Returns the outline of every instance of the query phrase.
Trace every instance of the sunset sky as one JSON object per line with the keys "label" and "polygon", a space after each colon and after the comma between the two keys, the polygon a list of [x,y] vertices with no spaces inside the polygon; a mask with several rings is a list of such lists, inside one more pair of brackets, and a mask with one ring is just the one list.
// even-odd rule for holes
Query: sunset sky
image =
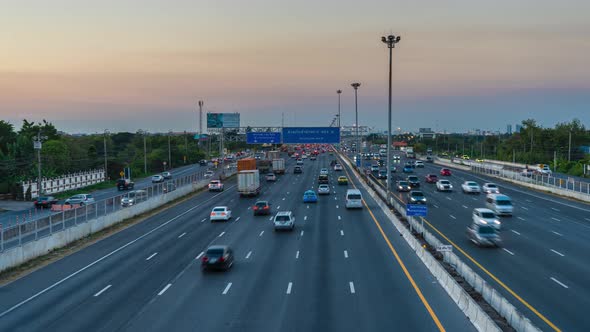
{"label": "sunset sky", "polygon": [[197,129],[197,101],[202,98],[207,112],[240,112],[243,125],[279,126],[284,112],[286,126],[328,126],[337,111],[337,89],[342,89],[342,123],[350,126],[354,120],[354,95],[350,83],[360,81],[359,98],[360,124],[386,129],[388,52],[380,37],[393,32],[403,38],[394,51],[393,126],[409,130],[425,127],[460,131],[477,128],[505,131],[507,125],[532,117],[545,126],[577,118],[590,127],[590,0],[411,1],[285,0],[185,0],[118,0],[84,1],[0,0],[0,118],[19,126],[23,118],[34,120],[48,119],[67,132],[87,132],[128,130],[179,131]]}

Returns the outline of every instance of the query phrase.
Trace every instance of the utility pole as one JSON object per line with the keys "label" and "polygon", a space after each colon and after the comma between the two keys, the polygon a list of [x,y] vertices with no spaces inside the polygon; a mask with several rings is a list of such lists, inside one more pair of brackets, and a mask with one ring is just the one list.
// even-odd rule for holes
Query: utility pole
{"label": "utility pole", "polygon": [[[338,95],[338,123],[339,133],[341,130],[341,96],[342,90],[339,89],[336,91]],[[341,138],[341,133],[340,132],[340,136]],[[340,142],[341,144],[341,139],[340,140],[339,144]]]}
{"label": "utility pole", "polygon": [[143,131],[143,137],[144,155],[144,174],[147,174],[147,154],[146,137],[146,133],[147,132]]}
{"label": "utility pole", "polygon": [[350,85],[354,88],[355,94],[355,126],[357,145],[357,152],[359,160],[360,160],[361,147],[360,140],[359,132],[358,111],[358,100],[357,91],[361,84],[359,83],[353,83]]}
{"label": "utility pole", "polygon": [[47,136],[41,136],[41,131],[39,130],[37,135],[33,140],[34,145],[34,149],[37,150],[38,166],[37,193],[38,191],[37,196],[41,196],[42,192],[42,173],[41,160],[41,156],[42,140],[47,139]]}
{"label": "utility pole", "polygon": [[184,131],[185,148],[185,155],[183,159],[184,159],[184,164],[186,164],[187,160],[188,152],[188,148],[187,133],[188,132]]}
{"label": "utility pole", "polygon": [[109,132],[106,128],[104,131],[103,141],[104,153],[104,164],[105,176],[105,180],[108,180],[108,164],[107,159],[108,161],[107,150],[107,145],[106,138]]}
{"label": "utility pole", "polygon": [[515,149],[513,149],[513,157],[512,160],[513,158],[513,163],[515,163]]}
{"label": "utility pole", "polygon": [[388,37],[383,36],[381,40],[386,44],[389,50],[389,71],[388,82],[389,86],[388,93],[388,128],[387,135],[386,164],[387,174],[386,178],[387,190],[387,197],[388,205],[390,200],[391,178],[391,154],[392,122],[392,52],[395,44],[399,42],[401,38],[400,36],[389,35]]}
{"label": "utility pole", "polygon": [[572,136],[572,132],[570,129],[569,133],[569,137],[568,150],[568,162],[572,161],[571,160],[571,146]]}
{"label": "utility pole", "polygon": [[558,152],[554,151],[554,171],[558,170],[557,169],[557,153]]}
{"label": "utility pole", "polygon": [[171,158],[171,145],[170,141],[171,139],[171,135],[172,131],[169,131],[168,136],[168,169],[172,169]]}
{"label": "utility pole", "polygon": [[202,109],[204,105],[204,101],[200,100],[198,101],[199,111],[199,135],[201,135],[203,134],[202,123]]}

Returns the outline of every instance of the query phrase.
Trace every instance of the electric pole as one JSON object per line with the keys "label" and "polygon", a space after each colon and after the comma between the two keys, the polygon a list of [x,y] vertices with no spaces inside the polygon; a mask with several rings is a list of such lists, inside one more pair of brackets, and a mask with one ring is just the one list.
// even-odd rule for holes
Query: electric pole
{"label": "electric pole", "polygon": [[37,192],[37,197],[41,196],[42,190],[42,173],[41,160],[41,156],[42,140],[47,139],[47,136],[41,136],[41,131],[39,130],[37,135],[33,140],[34,145],[34,149],[37,150],[38,166]]}
{"label": "electric pole", "polygon": [[107,142],[106,140],[107,136],[109,133],[107,129],[105,129],[104,132],[103,140],[104,156],[104,163],[105,181],[108,180],[108,164],[107,159],[108,161],[107,148]]}

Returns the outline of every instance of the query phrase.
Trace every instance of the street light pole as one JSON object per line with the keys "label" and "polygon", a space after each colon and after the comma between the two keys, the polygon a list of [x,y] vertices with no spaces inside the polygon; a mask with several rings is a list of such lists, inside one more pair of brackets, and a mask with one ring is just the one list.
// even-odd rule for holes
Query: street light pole
{"label": "street light pole", "polygon": [[[338,89],[337,91],[338,97],[338,123],[339,133],[341,130],[341,96],[342,90]],[[340,132],[340,136],[341,138],[341,134]],[[341,143],[341,139],[340,142],[338,143]]]}
{"label": "street light pole", "polygon": [[572,161],[571,160],[571,144],[572,136],[572,132],[570,129],[569,134],[569,138],[568,142],[569,140],[568,147],[568,162]]}
{"label": "street light pole", "polygon": [[199,135],[201,135],[203,134],[202,125],[202,109],[204,105],[204,102],[201,100],[198,101],[199,111]]}
{"label": "street light pole", "polygon": [[388,108],[388,115],[387,148],[387,159],[386,163],[387,173],[386,181],[387,185],[387,197],[389,203],[389,198],[391,186],[391,180],[390,182],[391,174],[391,142],[392,114],[392,51],[395,46],[395,44],[399,42],[401,38],[400,36],[389,35],[388,37],[382,36],[382,42],[386,44],[389,50],[389,85]]}
{"label": "street light pole", "polygon": [[42,193],[42,173],[41,160],[41,156],[42,140],[48,138],[45,136],[41,136],[41,131],[38,131],[37,137],[33,139],[34,145],[34,149],[37,150],[38,164],[37,194],[38,198]]}
{"label": "street light pole", "polygon": [[360,159],[360,155],[361,149],[359,132],[358,111],[358,100],[357,91],[361,84],[359,83],[353,83],[350,85],[354,88],[355,94],[355,131],[357,143],[357,157],[359,161]]}
{"label": "street light pole", "polygon": [[171,134],[173,132],[169,131],[168,136],[168,169],[172,169],[171,158],[171,142],[170,144]]}
{"label": "street light pole", "polygon": [[105,128],[104,133],[103,139],[104,155],[104,161],[105,177],[105,181],[108,180],[108,165],[107,158],[108,160],[107,151],[107,145],[106,138],[109,132]]}
{"label": "street light pole", "polygon": [[147,132],[143,131],[143,137],[144,155],[144,174],[147,174],[147,154],[146,137],[146,133]]}

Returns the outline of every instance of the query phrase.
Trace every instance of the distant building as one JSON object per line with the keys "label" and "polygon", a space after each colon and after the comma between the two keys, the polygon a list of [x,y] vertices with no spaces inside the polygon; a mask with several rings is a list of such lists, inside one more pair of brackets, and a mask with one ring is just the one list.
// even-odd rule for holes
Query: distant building
{"label": "distant building", "polygon": [[435,139],[436,137],[436,135],[434,131],[433,132],[431,128],[419,128],[419,131],[418,136],[422,139]]}
{"label": "distant building", "polygon": [[512,135],[512,126],[513,125],[509,124],[507,126],[506,132],[508,135]]}
{"label": "distant building", "polygon": [[522,129],[522,125],[518,124],[516,124],[515,127],[515,131],[516,133],[520,133],[520,132]]}

